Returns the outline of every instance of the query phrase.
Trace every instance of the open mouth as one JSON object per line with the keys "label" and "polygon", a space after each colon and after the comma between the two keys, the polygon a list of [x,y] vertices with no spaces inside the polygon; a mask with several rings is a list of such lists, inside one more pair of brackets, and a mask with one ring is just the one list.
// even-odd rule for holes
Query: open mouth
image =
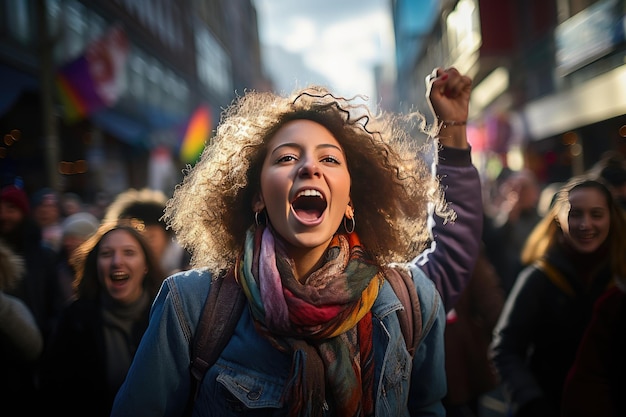
{"label": "open mouth", "polygon": [[321,193],[316,190],[308,189],[300,192],[298,194],[292,202],[292,207],[294,212],[298,218],[303,221],[314,221],[320,218],[326,209],[327,204]]}
{"label": "open mouth", "polygon": [[119,272],[120,273],[116,273],[110,274],[109,278],[113,281],[115,282],[119,282],[124,281],[129,279],[129,275],[125,273]]}

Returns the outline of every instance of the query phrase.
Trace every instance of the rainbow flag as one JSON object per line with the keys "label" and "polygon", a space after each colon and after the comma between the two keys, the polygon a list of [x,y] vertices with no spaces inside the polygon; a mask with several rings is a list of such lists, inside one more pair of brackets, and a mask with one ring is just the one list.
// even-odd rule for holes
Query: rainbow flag
{"label": "rainbow flag", "polygon": [[129,47],[128,40],[125,33],[121,27],[115,26],[110,29],[100,38],[88,45],[83,54],[61,67],[56,74],[56,80],[60,100],[63,105],[65,119],[70,122],[74,122],[102,109],[113,106],[121,95],[124,89],[124,73]]}
{"label": "rainbow flag", "polygon": [[212,127],[212,121],[211,110],[208,105],[202,105],[196,109],[190,118],[183,135],[180,148],[179,155],[180,160],[185,163],[195,163],[199,158],[210,136]]}
{"label": "rainbow flag", "polygon": [[95,88],[95,84],[90,74],[86,57],[82,56],[63,67],[57,74],[56,78],[60,101],[62,103],[66,120],[72,122],[80,120],[89,114],[105,107],[105,102],[98,94]]}

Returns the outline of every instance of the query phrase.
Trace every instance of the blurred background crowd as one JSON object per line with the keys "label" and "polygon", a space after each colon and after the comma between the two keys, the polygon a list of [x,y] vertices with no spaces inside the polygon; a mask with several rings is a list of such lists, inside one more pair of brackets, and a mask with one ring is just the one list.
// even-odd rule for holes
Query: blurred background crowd
{"label": "blurred background crowd", "polygon": [[[270,2],[247,0],[161,1],[139,0],[4,0],[0,2],[0,134],[4,139],[0,145],[0,315],[0,334],[20,336],[13,346],[1,346],[3,372],[0,393],[24,407],[32,390],[56,385],[59,369],[45,365],[56,362],[65,346],[52,337],[61,327],[77,336],[85,326],[124,329],[89,336],[94,349],[112,342],[127,364],[137,343],[134,324],[144,323],[148,302],[137,298],[137,311],[114,311],[111,316],[85,321],[91,315],[88,305],[69,315],[66,308],[78,298],[94,296],[87,283],[99,263],[88,254],[96,248],[135,243],[142,259],[140,267],[152,271],[141,279],[150,298],[155,284],[171,273],[189,268],[189,256],[159,218],[185,167],[195,163],[220,119],[220,113],[240,92],[251,89],[265,91],[286,89],[284,75],[275,66],[303,59],[296,53],[265,44],[264,30],[292,15],[270,15]],[[485,211],[484,247],[466,295],[449,317],[450,415],[503,415],[514,411],[488,354],[493,332],[525,263],[520,256],[531,232],[551,212],[557,191],[572,178],[586,173],[606,184],[616,204],[626,208],[626,0],[380,0],[375,5],[386,13],[393,39],[392,61],[372,59],[368,69],[373,84],[362,87],[373,95],[372,105],[383,111],[420,110],[425,94],[424,76],[434,67],[454,66],[474,80],[467,135],[482,179]],[[368,7],[348,0],[342,7],[317,7],[319,2],[304,2],[302,20],[311,9],[334,25]],[[125,371],[121,369],[101,369],[97,377],[111,391]],[[333,34],[350,39],[356,49],[362,27],[349,25]],[[300,74],[301,83],[322,79]],[[476,351],[471,354],[455,348],[472,345]],[[76,377],[86,370],[77,364]]]}

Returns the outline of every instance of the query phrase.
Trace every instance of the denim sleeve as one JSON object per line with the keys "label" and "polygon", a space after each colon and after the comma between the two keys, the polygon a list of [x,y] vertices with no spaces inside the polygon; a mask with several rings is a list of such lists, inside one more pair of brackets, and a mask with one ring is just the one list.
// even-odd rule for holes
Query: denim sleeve
{"label": "denim sleeve", "polygon": [[443,148],[439,153],[439,162],[437,166],[437,172],[444,190],[446,200],[457,215],[456,221],[444,224],[443,219],[434,214],[433,239],[432,246],[414,259],[413,263],[419,266],[434,283],[441,296],[446,312],[453,308],[469,280],[478,256],[482,236],[483,214],[482,188],[478,172],[471,162],[470,149]]}
{"label": "denim sleeve", "polygon": [[190,388],[190,343],[210,284],[210,275],[200,274],[195,271],[184,271],[165,280],[152,306],[149,325],[142,339],[128,373],[125,381],[118,392],[112,410],[111,417],[134,416],[180,416],[184,411]]}

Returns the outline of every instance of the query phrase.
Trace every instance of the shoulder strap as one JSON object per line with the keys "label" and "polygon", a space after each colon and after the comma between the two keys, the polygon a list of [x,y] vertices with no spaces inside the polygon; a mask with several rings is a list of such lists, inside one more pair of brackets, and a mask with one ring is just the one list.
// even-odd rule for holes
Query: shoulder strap
{"label": "shoulder strap", "polygon": [[421,338],[422,334],[422,319],[420,301],[411,275],[405,271],[394,268],[386,268],[385,272],[386,278],[403,306],[403,310],[398,310],[397,313],[401,328],[407,347],[408,352],[413,356]]}
{"label": "shoulder strap", "polygon": [[186,409],[185,415],[190,415],[193,408],[193,403],[197,395],[202,378],[208,369],[214,364],[231,337],[244,308],[246,297],[235,278],[233,268],[229,272],[213,281],[198,324],[191,349],[191,363],[190,367],[191,379],[190,397]]}
{"label": "shoulder strap", "polygon": [[543,271],[550,280],[555,285],[562,291],[566,294],[572,297],[575,296],[575,292],[571,285],[559,271],[545,259],[543,258],[537,260],[534,264],[539,270]]}

